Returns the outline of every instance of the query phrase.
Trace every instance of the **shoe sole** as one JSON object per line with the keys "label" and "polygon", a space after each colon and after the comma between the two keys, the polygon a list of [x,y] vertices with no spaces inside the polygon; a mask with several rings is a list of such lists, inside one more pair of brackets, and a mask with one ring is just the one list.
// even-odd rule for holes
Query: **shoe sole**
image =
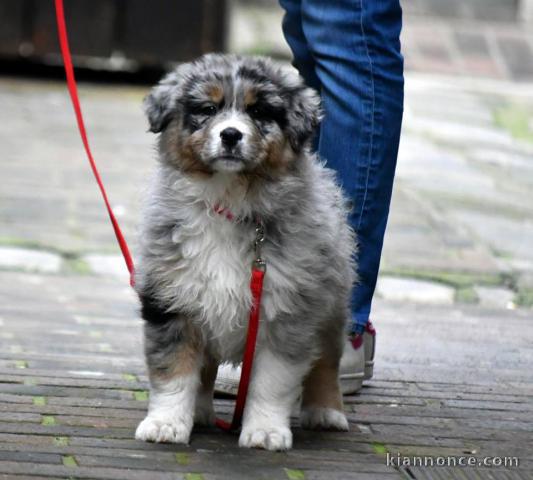
{"label": "shoe sole", "polygon": [[340,375],[340,383],[341,393],[344,395],[350,395],[356,393],[361,390],[365,376],[365,373],[361,372],[360,373],[350,374],[346,374]]}

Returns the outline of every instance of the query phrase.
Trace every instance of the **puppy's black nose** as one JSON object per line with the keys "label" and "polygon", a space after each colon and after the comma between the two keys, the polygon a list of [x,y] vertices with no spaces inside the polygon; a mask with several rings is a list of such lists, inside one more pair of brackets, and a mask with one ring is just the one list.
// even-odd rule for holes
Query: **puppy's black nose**
{"label": "puppy's black nose", "polygon": [[232,147],[236,145],[238,141],[242,140],[243,134],[237,129],[232,127],[228,127],[220,132],[220,136],[224,145],[228,147]]}

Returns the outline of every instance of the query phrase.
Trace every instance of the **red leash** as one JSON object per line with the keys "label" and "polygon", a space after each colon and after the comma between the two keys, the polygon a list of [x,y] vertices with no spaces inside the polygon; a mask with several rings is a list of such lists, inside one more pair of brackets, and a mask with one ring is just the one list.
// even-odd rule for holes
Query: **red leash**
{"label": "red leash", "polygon": [[250,312],[247,335],[241,373],[237,395],[234,413],[231,423],[218,418],[216,420],[216,425],[220,428],[227,431],[238,429],[240,427],[246,401],[252,368],[258,330],[259,322],[260,305],[263,281],[266,271],[255,266],[252,270],[251,287],[253,302],[252,308]]}
{"label": "red leash", "polygon": [[[105,188],[91,152],[80,105],[69,46],[63,4],[63,0],[55,0],[56,15],[60,45],[65,69],[68,88],[75,113],[80,134],[92,171],[101,193],[120,248],[130,275],[130,285],[134,286],[134,264],[127,244],[109,202]],[[250,380],[259,324],[260,305],[265,268],[265,264],[260,255],[260,249],[264,234],[262,226],[258,225],[256,229],[256,259],[253,266],[250,285],[253,302],[250,314],[241,374],[233,419],[231,423],[220,419],[216,419],[216,425],[225,430],[233,430],[240,427]],[[223,210],[224,214],[229,221],[233,219],[232,214]]]}
{"label": "red leash", "polygon": [[55,0],[56,14],[60,46],[62,53],[68,88],[75,113],[80,134],[92,171],[101,193],[120,248],[130,275],[130,285],[134,286],[134,268],[133,261],[128,246],[117,221],[108,199],[106,191],[91,152],[86,131],[78,95],[76,82],[74,74],[69,46],[63,7],[63,0]]}

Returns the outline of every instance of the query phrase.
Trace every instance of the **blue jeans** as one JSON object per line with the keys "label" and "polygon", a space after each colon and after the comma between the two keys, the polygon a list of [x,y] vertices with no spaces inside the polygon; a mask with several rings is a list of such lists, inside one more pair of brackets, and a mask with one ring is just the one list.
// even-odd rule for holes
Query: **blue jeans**
{"label": "blue jeans", "polygon": [[352,302],[353,332],[362,332],[368,321],[379,268],[384,235],[388,216],[398,149],[403,110],[403,58],[400,52],[400,36],[402,16],[399,0],[279,0],[286,12],[283,23],[284,35],[294,55],[293,63],[308,84],[321,93],[325,114],[317,139],[317,150],[329,167],[337,171],[339,180],[353,205],[349,219],[358,237],[358,285],[353,289]]}

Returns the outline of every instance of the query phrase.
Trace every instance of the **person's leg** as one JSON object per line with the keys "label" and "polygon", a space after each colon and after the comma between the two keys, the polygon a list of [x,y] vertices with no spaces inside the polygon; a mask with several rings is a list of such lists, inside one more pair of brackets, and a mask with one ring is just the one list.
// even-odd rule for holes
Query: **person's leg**
{"label": "person's leg", "polygon": [[[403,108],[403,61],[400,51],[401,9],[398,0],[302,0],[301,7],[302,30],[310,57],[314,60],[316,76],[319,80],[325,116],[321,126],[318,150],[327,165],[337,171],[340,182],[353,203],[350,220],[358,236],[358,284],[353,293],[353,333],[361,333],[367,324],[376,283],[390,202],[399,141]],[[287,36],[291,48],[299,44]],[[296,58],[295,64],[298,68],[303,62]]]}
{"label": "person's leg", "polygon": [[[343,393],[352,393],[359,389],[363,378],[371,378],[374,345],[373,330],[367,324],[378,271],[383,238],[388,212],[397,153],[403,106],[403,62],[399,50],[399,34],[401,27],[401,11],[397,0],[307,0],[279,0],[286,12],[283,23],[284,35],[294,55],[293,63],[307,83],[322,94],[326,115],[318,135],[319,153],[338,174],[339,179],[355,205],[350,220],[359,236],[359,285],[354,291],[352,332],[360,332],[367,326],[364,337],[352,338],[352,348],[346,348],[341,362],[341,385]],[[220,368],[215,387],[218,392],[236,394],[241,369],[227,364]]]}
{"label": "person's leg", "polygon": [[322,88],[321,84],[316,72],[316,67],[314,59],[309,49],[302,27],[302,18],[301,14],[302,0],[278,0],[285,12],[282,25],[284,36],[293,54],[293,65],[304,79],[306,84],[311,87],[320,92]]}

